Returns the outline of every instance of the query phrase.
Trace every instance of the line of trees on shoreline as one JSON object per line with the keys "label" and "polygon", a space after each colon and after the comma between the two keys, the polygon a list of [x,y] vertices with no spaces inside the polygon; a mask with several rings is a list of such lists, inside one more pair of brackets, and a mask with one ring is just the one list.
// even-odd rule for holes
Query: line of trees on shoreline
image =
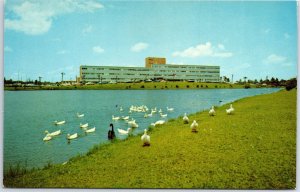
{"label": "line of trees on shoreline", "polygon": [[[297,80],[296,78],[292,78],[288,80],[284,80],[284,79],[279,80],[278,78],[271,77],[271,79],[266,78],[265,80],[261,79],[260,80],[254,79],[255,80],[247,79],[247,76],[242,79],[244,80],[240,79],[234,83],[236,84],[245,85],[245,88],[250,88],[250,84],[254,84],[258,86],[258,87],[262,86],[275,87],[286,87],[287,90],[297,87]],[[47,81],[42,82],[37,80],[23,81],[15,81],[11,79],[7,80],[4,76],[4,86],[39,86],[43,85],[58,86],[62,83],[60,82],[54,82],[56,83],[50,82],[45,82]],[[220,79],[222,83],[230,83],[230,79],[225,76],[224,76],[220,78]]]}
{"label": "line of trees on shoreline", "polygon": [[[271,79],[268,79],[268,76],[264,81],[263,79],[257,80],[258,79],[250,80],[252,79],[247,79],[247,77],[244,77],[242,81],[242,79],[240,79],[234,83],[238,84],[245,85],[245,88],[250,88],[250,84],[262,85],[274,87],[286,87],[287,90],[289,90],[293,88],[297,87],[297,80],[296,78],[292,78],[287,80],[281,79],[282,80],[277,79],[279,78],[271,77]],[[223,76],[223,82],[225,82],[229,83],[230,81],[229,77]]]}

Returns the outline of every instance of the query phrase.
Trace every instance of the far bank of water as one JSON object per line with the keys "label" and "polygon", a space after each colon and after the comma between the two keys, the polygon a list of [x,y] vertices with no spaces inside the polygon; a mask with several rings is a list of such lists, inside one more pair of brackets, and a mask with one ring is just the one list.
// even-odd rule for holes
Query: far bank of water
{"label": "far bank of water", "polygon": [[[4,94],[4,170],[10,166],[19,163],[25,165],[29,168],[36,167],[41,167],[49,162],[54,163],[63,163],[73,156],[86,153],[93,145],[101,143],[107,142],[107,133],[110,123],[114,123],[115,129],[120,128],[125,130],[129,127],[126,122],[121,120],[113,122],[111,116],[129,116],[135,119],[139,126],[138,128],[134,129],[133,134],[139,134],[153,122],[162,119],[159,114],[155,114],[152,118],[144,118],[144,113],[128,113],[130,105],[145,105],[149,108],[153,108],[162,109],[163,113],[169,114],[166,119],[175,118],[186,113],[193,113],[210,108],[212,105],[217,106],[228,103],[241,98],[262,94],[276,92],[280,88],[264,88],[260,89],[217,89],[195,90],[93,90],[45,91],[36,91],[32,92],[22,91],[15,92],[5,91]],[[45,130],[51,132],[59,129],[63,132],[61,135],[48,142],[42,142]],[[80,123],[89,123],[90,128],[96,126],[96,133],[85,134],[79,126]],[[65,136],[68,134],[79,133],[79,138],[68,143]],[[66,124],[59,126],[53,125],[55,120],[65,120]],[[175,107],[174,112],[168,112],[165,107]],[[77,112],[86,114],[83,118],[77,118]],[[117,137],[124,138],[124,137],[117,133]],[[121,105],[124,111],[118,110]]]}

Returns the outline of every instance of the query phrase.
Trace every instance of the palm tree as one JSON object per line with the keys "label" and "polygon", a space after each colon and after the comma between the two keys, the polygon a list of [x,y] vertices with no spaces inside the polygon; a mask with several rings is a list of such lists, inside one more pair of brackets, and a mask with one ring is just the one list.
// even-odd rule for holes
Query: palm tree
{"label": "palm tree", "polygon": [[244,77],[244,80],[246,84],[247,77]]}

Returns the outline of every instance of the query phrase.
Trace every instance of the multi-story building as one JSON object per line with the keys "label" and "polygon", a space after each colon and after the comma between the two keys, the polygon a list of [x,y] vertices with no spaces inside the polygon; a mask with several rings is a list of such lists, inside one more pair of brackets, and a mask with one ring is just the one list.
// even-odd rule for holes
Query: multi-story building
{"label": "multi-story building", "polygon": [[151,57],[147,57],[146,59],[145,57],[145,67],[147,68],[151,68],[153,64],[166,64],[166,58]]}
{"label": "multi-story building", "polygon": [[148,57],[145,61],[145,67],[128,67],[106,66],[90,66],[84,65],[80,66],[80,78],[82,83],[91,82],[97,83],[100,82],[133,82],[146,80],[153,79],[162,79],[172,81],[188,81],[211,82],[220,82],[220,66],[196,65],[188,65],[166,64],[166,58],[158,58]]}

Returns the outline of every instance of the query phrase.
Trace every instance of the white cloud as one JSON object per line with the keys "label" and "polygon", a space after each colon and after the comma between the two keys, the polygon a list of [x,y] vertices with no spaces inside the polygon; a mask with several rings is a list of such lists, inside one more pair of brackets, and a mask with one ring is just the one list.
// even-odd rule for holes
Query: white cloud
{"label": "white cloud", "polygon": [[12,52],[13,51],[12,48],[11,48],[7,46],[5,46],[4,49],[5,52]]}
{"label": "white cloud", "polygon": [[269,55],[267,58],[265,58],[263,62],[267,64],[273,64],[284,63],[286,61],[286,57],[281,56],[274,54]]}
{"label": "white cloud", "polygon": [[211,43],[209,42],[204,43],[206,44],[200,44],[193,47],[190,47],[182,51],[177,51],[172,54],[175,57],[179,56],[180,57],[188,57],[192,58],[197,57],[202,57],[206,56],[211,57],[230,57],[234,55],[230,52],[226,52],[224,51],[225,49],[224,45],[220,44],[219,44],[217,48],[213,47]]}
{"label": "white cloud", "polygon": [[135,52],[139,52],[148,48],[149,45],[148,44],[143,42],[138,42],[140,43],[137,43],[131,47],[131,51]]}
{"label": "white cloud", "polygon": [[92,48],[95,53],[100,53],[104,52],[104,49],[99,46],[95,46]]}
{"label": "white cloud", "polygon": [[18,1],[19,4],[9,7],[8,6],[9,11],[14,14],[13,18],[15,19],[9,18],[5,19],[4,25],[6,29],[10,29],[12,30],[24,32],[25,34],[32,35],[37,35],[45,33],[49,30],[52,24],[53,19],[57,16],[69,13],[81,11],[86,12],[92,12],[97,9],[103,8],[103,5],[98,2],[94,0],[71,0],[65,1],[59,0],[43,1],[27,0],[25,1]]}

